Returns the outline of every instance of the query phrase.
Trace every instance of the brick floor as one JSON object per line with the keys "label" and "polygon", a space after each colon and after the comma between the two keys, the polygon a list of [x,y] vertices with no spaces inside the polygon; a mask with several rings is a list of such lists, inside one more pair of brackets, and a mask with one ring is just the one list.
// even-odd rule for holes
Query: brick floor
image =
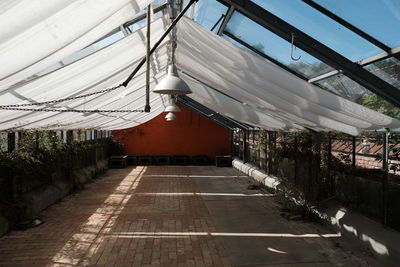
{"label": "brick floor", "polygon": [[193,167],[183,166],[151,166],[110,170],[106,174],[85,187],[85,189],[69,196],[42,213],[43,224],[25,231],[13,231],[0,239],[0,266],[167,266],[316,266],[320,267],[335,266],[380,266],[363,251],[354,254],[341,237],[319,225],[300,221],[289,221],[280,215],[281,211],[273,196],[258,190],[248,190],[249,179],[233,168],[219,168],[212,166]]}
{"label": "brick floor", "polygon": [[[127,169],[109,170],[107,174],[87,186],[84,190],[72,195],[43,212],[41,217],[45,223],[37,227],[24,231],[14,231],[0,239],[0,266],[150,266],[231,266],[222,243],[206,233],[216,232],[201,196],[195,194],[198,190],[194,181],[186,177],[191,173],[191,168],[170,166],[164,167],[151,166]],[[238,173],[231,169],[222,169],[212,168],[221,172],[231,172],[237,175]],[[180,192],[184,194],[167,194]],[[205,174],[199,171],[198,175]],[[185,194],[192,195],[188,198]]]}

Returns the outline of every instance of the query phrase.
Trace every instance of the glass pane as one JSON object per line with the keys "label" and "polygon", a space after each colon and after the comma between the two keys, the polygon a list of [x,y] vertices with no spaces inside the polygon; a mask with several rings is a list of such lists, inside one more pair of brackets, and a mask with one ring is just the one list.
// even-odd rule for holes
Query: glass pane
{"label": "glass pane", "polygon": [[[275,0],[251,0],[265,9],[284,20],[288,23],[314,38],[330,48],[341,54],[354,62],[355,62],[372,56],[384,51],[374,45],[348,29],[300,0],[291,0],[289,5],[289,1]],[[368,20],[372,20],[370,16]]]}
{"label": "glass pane", "polygon": [[374,0],[315,0],[314,1],[342,18],[357,27],[384,43],[390,47],[395,47],[400,46],[400,31],[398,30],[400,23],[400,0],[384,0],[382,1]]}
{"label": "glass pane", "polygon": [[369,90],[342,74],[340,74],[315,82],[315,84],[334,93],[352,101],[360,101],[364,94],[371,93]]}
{"label": "glass pane", "polygon": [[291,58],[291,44],[240,13],[238,12],[234,12],[226,27],[226,31],[267,55],[277,60],[307,78],[312,78],[333,70],[332,68],[304,51],[300,49],[294,50],[294,57],[302,56],[297,62]]}
{"label": "glass pane", "polygon": [[360,101],[360,105],[361,104],[373,110],[377,111],[381,113],[397,119],[400,119],[400,108],[396,107],[385,100],[381,98],[375,94],[371,93],[369,93],[364,95]]}
{"label": "glass pane", "polygon": [[388,58],[368,65],[364,67],[366,69],[387,82],[399,89],[400,89],[400,62],[398,59],[391,57],[393,58]]}
{"label": "glass pane", "polygon": [[223,33],[222,37],[235,45],[247,51],[252,54],[261,58],[271,63],[272,62],[267,59],[256,53],[247,47],[238,42],[230,37],[224,34]]}
{"label": "glass pane", "polygon": [[73,62],[79,59],[95,52],[107,46],[112,44],[117,41],[123,38],[124,37],[123,32],[119,31],[85,48],[70,56],[62,61],[65,65]]}
{"label": "glass pane", "polygon": [[83,49],[78,51],[67,57],[58,63],[34,75],[34,77],[41,76],[53,71],[54,71],[64,66],[76,61],[93,53],[119,40],[123,38],[124,36],[122,32],[119,31],[103,39],[96,42]]}
{"label": "glass pane", "polygon": [[[38,73],[29,79],[36,77],[44,75],[48,73],[56,70],[64,66],[74,62],[91,54],[101,49],[114,43],[123,38],[124,38],[124,34],[118,29],[118,31],[108,36],[96,41],[96,42],[72,54],[64,59],[58,63]],[[127,27],[133,32],[145,26],[146,24],[146,19],[143,19]],[[163,12],[159,11],[160,12],[155,13],[153,18],[155,20],[163,16]],[[164,0],[160,0],[158,1],[153,1],[153,5],[155,2],[160,3],[164,3]],[[134,16],[136,17],[139,15],[137,14]]]}
{"label": "glass pane", "polygon": [[223,19],[221,19],[222,15],[225,15],[228,9],[228,7],[220,3],[215,0],[202,0],[197,2],[194,16],[194,20],[198,23],[211,30],[218,21],[219,21],[218,25],[214,28],[213,32],[218,32],[219,28],[222,23]]}
{"label": "glass pane", "polygon": [[[128,27],[132,33],[146,26],[147,20],[146,18],[145,18],[133,24]],[[155,20],[163,16],[163,12],[159,11],[160,12],[154,13],[153,20]]]}

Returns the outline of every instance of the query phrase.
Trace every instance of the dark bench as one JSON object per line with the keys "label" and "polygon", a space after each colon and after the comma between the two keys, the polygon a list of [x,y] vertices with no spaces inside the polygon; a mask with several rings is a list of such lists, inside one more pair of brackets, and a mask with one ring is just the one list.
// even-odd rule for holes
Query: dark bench
{"label": "dark bench", "polygon": [[219,155],[215,157],[215,162],[217,167],[231,167],[232,165],[232,157],[229,155]]}
{"label": "dark bench", "polygon": [[165,155],[155,155],[157,156],[153,156],[153,163],[156,165],[169,165],[171,161],[171,156]]}
{"label": "dark bench", "polygon": [[127,155],[122,155],[120,156],[111,156],[109,159],[109,168],[126,168],[127,164]]}
{"label": "dark bench", "polygon": [[136,166],[137,164],[137,156],[133,155],[128,155],[127,158],[127,165],[130,166]]}
{"label": "dark bench", "polygon": [[152,157],[148,155],[137,155],[136,158],[136,165],[144,166],[147,165],[152,165]]}
{"label": "dark bench", "polygon": [[207,165],[211,162],[209,162],[209,157],[205,155],[195,155],[193,156],[192,157],[192,164],[195,165]]}
{"label": "dark bench", "polygon": [[175,165],[188,165],[189,163],[189,157],[185,155],[175,155],[173,156],[172,157],[172,163],[170,164]]}

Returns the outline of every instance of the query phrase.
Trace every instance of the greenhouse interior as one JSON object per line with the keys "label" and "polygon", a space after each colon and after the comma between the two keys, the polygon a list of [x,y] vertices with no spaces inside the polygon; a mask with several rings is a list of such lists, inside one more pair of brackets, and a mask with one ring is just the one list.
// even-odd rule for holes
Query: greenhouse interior
{"label": "greenhouse interior", "polygon": [[104,0],[1,0],[0,5],[0,234],[0,266],[340,266],[400,266],[400,30],[400,0]]}

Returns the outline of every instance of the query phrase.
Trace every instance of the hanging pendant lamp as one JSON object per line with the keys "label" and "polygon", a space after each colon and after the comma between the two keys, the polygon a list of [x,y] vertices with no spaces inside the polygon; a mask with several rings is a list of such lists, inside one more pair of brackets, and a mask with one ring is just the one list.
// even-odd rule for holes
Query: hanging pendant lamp
{"label": "hanging pendant lamp", "polygon": [[165,109],[164,112],[181,112],[180,108],[176,105],[174,99],[172,99],[172,96],[171,98],[168,105]]}
{"label": "hanging pendant lamp", "polygon": [[172,64],[168,66],[168,71],[166,76],[157,84],[153,90],[154,93],[164,94],[177,95],[188,94],[192,93],[192,92],[189,87],[178,75],[177,69],[175,65],[173,64]]}
{"label": "hanging pendant lamp", "polygon": [[165,117],[166,120],[168,121],[172,121],[176,120],[176,115],[171,112],[169,112]]}

